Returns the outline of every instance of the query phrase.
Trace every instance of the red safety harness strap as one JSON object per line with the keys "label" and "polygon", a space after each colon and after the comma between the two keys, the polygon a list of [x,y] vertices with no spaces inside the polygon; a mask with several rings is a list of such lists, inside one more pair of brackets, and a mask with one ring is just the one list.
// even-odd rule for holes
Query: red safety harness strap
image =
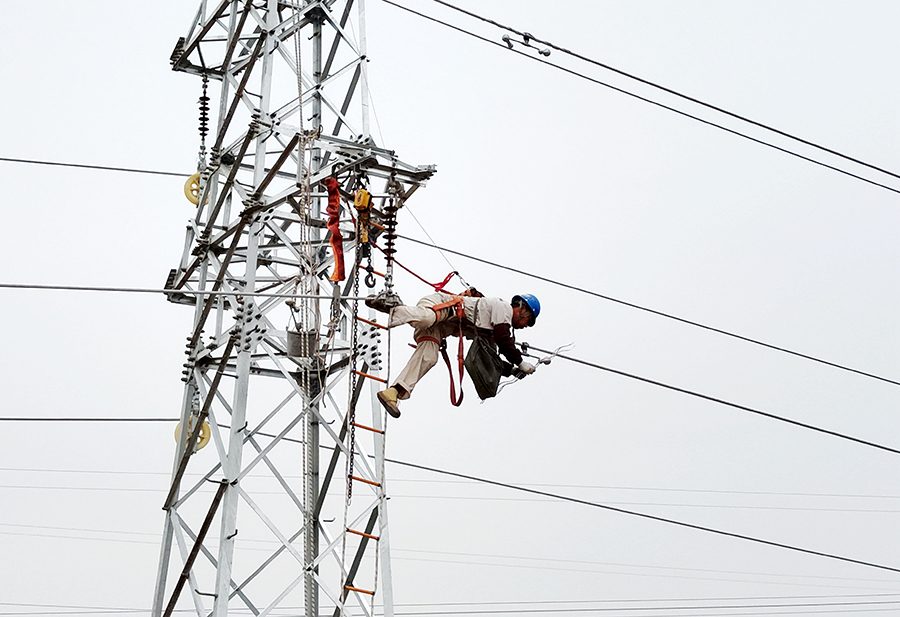
{"label": "red safety harness strap", "polygon": [[452,366],[446,350],[446,341],[441,341],[432,337],[425,336],[416,340],[417,345],[424,341],[430,341],[438,344],[442,356],[447,366],[450,379],[450,396],[451,404],[458,407],[462,402],[463,398],[462,383],[462,371],[464,367],[462,352],[462,339],[460,339],[460,349],[459,390],[460,394],[458,400],[456,397],[455,383]]}
{"label": "red safety harness strap", "polygon": [[[431,283],[395,259],[394,263],[402,268],[419,280],[428,285],[434,288],[435,292],[442,292],[453,276],[459,273],[455,271],[450,272],[440,283]],[[373,244],[378,250],[384,253],[384,249],[376,244]]]}
{"label": "red safety harness strap", "polygon": [[464,309],[463,298],[455,295],[452,300],[429,307],[436,312],[436,319],[440,319],[440,311],[446,308],[455,306],[459,325],[458,339],[459,337],[458,358],[459,367],[458,370],[459,398],[456,397],[456,391],[455,382],[458,380],[454,378],[453,369],[446,350],[446,341],[440,341],[434,337],[424,336],[416,340],[417,345],[423,341],[432,341],[438,344],[443,358],[447,366],[450,377],[450,396],[451,404],[456,407],[460,406],[463,400],[464,394],[462,387],[462,383],[464,367],[464,352],[463,329]]}

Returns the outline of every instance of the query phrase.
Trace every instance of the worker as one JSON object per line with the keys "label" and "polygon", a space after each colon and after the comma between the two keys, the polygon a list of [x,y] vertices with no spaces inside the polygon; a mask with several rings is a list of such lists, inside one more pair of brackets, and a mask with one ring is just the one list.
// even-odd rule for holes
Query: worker
{"label": "worker", "polygon": [[476,334],[492,340],[509,362],[508,371],[520,378],[532,374],[535,369],[534,365],[524,360],[516,345],[513,330],[533,326],[540,311],[540,303],[535,296],[529,294],[515,295],[510,303],[500,298],[487,298],[471,289],[460,296],[439,292],[424,297],[414,306],[399,305],[390,310],[389,328],[409,323],[415,330],[414,337],[416,348],[407,364],[391,386],[377,394],[379,400],[390,415],[396,418],[400,416],[398,401],[408,399],[418,381],[437,363],[439,351],[447,336],[460,333],[460,322],[456,306],[446,306],[437,310],[431,308],[456,300],[462,302],[464,314],[461,332],[467,338],[473,338]]}

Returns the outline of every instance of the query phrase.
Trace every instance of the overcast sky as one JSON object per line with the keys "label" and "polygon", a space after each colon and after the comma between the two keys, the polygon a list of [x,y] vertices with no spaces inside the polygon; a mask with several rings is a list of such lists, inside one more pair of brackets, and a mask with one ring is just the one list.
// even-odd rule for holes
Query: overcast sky
{"label": "overcast sky", "polygon": [[[377,0],[366,0],[375,139],[411,164],[437,164],[437,174],[400,215],[399,233],[548,278],[899,382],[900,195],[616,92],[416,17]],[[430,373],[389,428],[388,457],[900,569],[900,459],[897,455],[559,359],[482,405],[471,390],[461,408],[450,406],[445,368]],[[388,467],[395,599],[399,611],[611,608],[668,607],[640,614],[737,615],[726,609],[674,611],[673,606],[754,605],[743,614],[900,614],[900,574],[393,465]],[[600,61],[883,168],[900,172],[897,3],[885,1],[457,1],[471,10]],[[196,10],[196,1],[84,2],[6,0],[0,24],[6,59],[0,66],[0,157],[193,173],[196,167],[198,78],[170,71],[168,57]],[[2,422],[0,433],[0,615],[41,614],[110,608],[150,613],[167,481],[175,446],[170,423]],[[537,326],[517,337],[547,350],[572,342],[574,357],[900,450],[899,386],[800,358],[453,255],[400,240],[398,259],[432,281],[454,269],[489,295],[537,294],[543,307]],[[157,295],[0,289],[2,416],[175,418],[180,411],[183,352],[192,312]],[[180,178],[0,162],[4,240],[0,247],[0,283],[160,288],[181,255],[186,221],[193,215]],[[554,51],[549,61],[900,190],[900,181],[683,102]],[[400,2],[500,42],[503,32],[425,0]],[[401,273],[398,290],[410,304],[430,289]],[[403,334],[394,337],[394,361],[410,352]],[[769,605],[801,602],[830,606],[785,609]]]}

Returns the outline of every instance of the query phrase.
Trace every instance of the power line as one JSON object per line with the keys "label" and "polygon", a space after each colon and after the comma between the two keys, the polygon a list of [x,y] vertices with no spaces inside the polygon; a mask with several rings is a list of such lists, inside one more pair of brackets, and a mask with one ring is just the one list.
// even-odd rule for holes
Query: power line
{"label": "power line", "polygon": [[[605,608],[597,610],[658,610],[719,609],[723,608],[736,609],[777,607],[846,606],[859,606],[877,604],[891,604],[897,601],[885,600],[859,600],[848,602],[830,602],[771,604],[772,601],[809,600],[833,598],[837,599],[850,598],[875,598],[883,596],[891,596],[896,594],[856,594],[857,595],[813,596],[766,596],[707,598],[699,597],[679,599],[629,599],[525,601],[495,602],[445,602],[423,603],[395,603],[394,607],[403,608],[427,607],[480,606],[526,606],[545,605],[570,606],[574,604],[647,604],[643,607],[613,608]],[[116,607],[84,606],[61,604],[48,604],[0,602],[0,606],[38,608],[49,608],[95,610],[107,612],[145,612],[146,609],[135,609]],[[699,603],[722,602],[757,602],[750,604],[738,605],[732,604],[720,607],[698,605],[694,606],[649,606],[654,604],[684,602]],[[445,614],[468,614],[494,611],[450,611]],[[574,609],[560,609],[548,608],[546,612],[569,612]],[[585,607],[575,607],[574,610],[589,610]],[[287,610],[302,608],[283,606]],[[405,613],[406,615],[430,613]],[[759,603],[768,600],[769,604]],[[45,613],[27,613],[31,614],[47,614]],[[188,608],[180,612],[188,612]]]}
{"label": "power line", "polygon": [[[681,393],[765,417],[782,422],[856,443],[900,455],[900,450],[894,448],[813,425],[736,403],[641,376],[576,358],[561,353],[556,356],[573,362]],[[173,422],[178,420],[165,418],[72,418],[10,417],[4,418],[0,417],[0,421],[61,421],[84,422]],[[533,346],[529,346],[530,349],[544,353],[552,353],[552,351]],[[272,436],[260,433],[263,436]]]}
{"label": "power line", "polygon": [[475,481],[527,493],[558,499],[569,502],[664,523],[695,530],[748,541],[802,553],[898,573],[900,573],[900,568],[893,567],[804,548],[704,526],[694,524],[654,515],[628,510],[599,503],[526,487],[497,481],[461,473],[443,470],[423,465],[385,458],[386,462],[398,465]]}
{"label": "power line", "polygon": [[192,174],[153,170],[94,165],[55,162],[36,160],[0,157],[0,161],[53,166],[70,167],[77,168],[134,173],[181,177],[188,177]]}
{"label": "power line", "polygon": [[[610,372],[633,379],[714,402],[797,426],[837,437],[900,455],[900,450],[819,427],[794,420],[700,393],[657,381],[644,377],[559,354],[560,357],[598,369]],[[161,419],[149,420],[145,419],[101,418],[88,418],[74,419],[70,418],[50,419],[35,417],[9,417],[0,419],[0,421],[106,421],[118,422],[127,421],[174,421],[167,419]],[[104,291],[150,291],[162,293],[166,290],[147,290],[120,288],[44,286],[12,285],[14,287],[48,289]],[[556,284],[599,296],[594,293],[561,283]],[[861,372],[855,370],[819,360],[824,363],[855,372]],[[403,236],[399,237],[430,246],[435,246]],[[537,351],[552,353],[547,350],[531,347]],[[870,376],[886,381],[890,380],[863,373]],[[738,337],[753,342],[757,342],[743,337]],[[550,281],[534,275],[528,275],[545,280]],[[0,284],[0,288],[11,285]],[[447,251],[462,255],[456,251]],[[789,352],[806,357],[801,354]],[[767,344],[757,343],[766,346]],[[524,272],[515,270],[523,274]]]}
{"label": "power line", "polygon": [[[827,429],[742,405],[654,380],[569,356],[559,353],[554,356],[596,369],[605,371],[699,398],[779,421],[850,441],[896,454],[900,454],[900,450],[873,442],[865,440]],[[550,351],[531,346],[529,348],[544,353],[554,353]]]}
{"label": "power line", "polygon": [[[516,556],[487,556],[505,559],[539,561],[540,565],[527,565],[511,563],[491,563],[471,560],[459,561],[444,559],[431,559],[420,557],[403,557],[394,555],[393,559],[407,561],[444,564],[459,564],[497,568],[535,569],[545,571],[575,572],[635,577],[669,578],[726,582],[758,582],[737,578],[714,578],[663,573],[617,571],[577,568],[571,568],[548,565],[548,561],[610,567],[697,572],[715,572],[721,574],[740,574],[744,575],[778,577],[777,581],[764,582],[770,585],[805,586],[822,587],[818,584],[786,581],[787,577],[793,578],[822,579],[845,581],[888,582],[875,579],[864,579],[828,576],[792,575],[702,569],[639,565],[599,562],[582,562],[578,561],[540,558],[528,558]],[[146,540],[131,540],[119,538],[101,538],[29,532],[23,533],[0,531],[0,535],[23,537],[32,537],[75,540],[91,542],[115,542],[156,546],[157,542]],[[277,545],[279,541],[245,538],[243,543]],[[434,554],[446,554],[440,551],[422,551],[394,548],[394,552],[408,552]],[[859,589],[858,585],[846,586],[829,583],[828,587],[834,589],[840,588]],[[245,547],[245,550],[267,552],[272,552],[267,547]],[[455,553],[464,557],[485,557],[484,555],[465,553]],[[109,532],[85,530],[84,532],[125,534],[127,532]],[[873,596],[889,596],[897,594],[866,594],[860,597]],[[129,535],[158,535],[138,532],[128,532]],[[484,604],[512,604],[510,601]],[[521,604],[535,604],[548,602],[522,602]],[[444,606],[437,603],[419,605]],[[615,600],[619,602],[630,602],[627,600]],[[657,602],[666,600],[649,600]],[[640,600],[629,600],[635,603]]]}
{"label": "power line", "polygon": [[535,37],[529,33],[519,31],[490,19],[451,4],[443,0],[433,0],[434,2],[469,16],[531,40],[581,60],[688,101],[758,127],[803,144],[880,172],[900,180],[900,174],[891,171],[866,162],[768,125],[738,114],[667,87],[635,75],[546,41]]}
{"label": "power line", "polygon": [[899,386],[900,382],[895,380],[795,351],[694,321],[583,288],[478,257],[443,247],[407,236],[396,234],[399,238],[460,256],[478,262],[571,290],[676,321],[688,325],[696,327],[801,358],[877,380]]}
{"label": "power line", "polygon": [[[900,386],[900,381],[895,380],[795,351],[667,313],[535,274],[444,247],[403,235],[396,234],[400,238],[488,265],[516,273],[528,277],[626,306],[689,325],[781,352],[894,385]],[[250,297],[278,297],[332,299],[331,296],[310,296],[291,294],[275,294],[228,291],[205,291],[181,289],[175,290],[165,289],[116,287],[20,284],[0,283],[0,289],[56,290],[164,294],[176,293],[200,295],[238,295]],[[102,168],[98,166],[78,165],[78,167]],[[144,170],[134,170],[120,169],[124,171],[144,172]],[[366,299],[348,297],[347,299]],[[1,158],[0,160],[18,160]]]}
{"label": "power line", "polygon": [[[845,577],[836,577],[795,574],[776,574],[761,572],[724,570],[720,568],[710,569],[592,561],[516,555],[509,555],[415,549],[407,549],[392,547],[391,552],[412,553],[430,555],[527,561],[538,562],[542,564],[553,563],[598,566],[609,566],[626,568],[709,573],[732,574],[759,576],[801,578],[805,579],[856,580],[868,582],[884,582],[877,579],[849,579]],[[85,533],[159,537],[159,533],[147,532],[67,527],[14,523],[0,523],[0,527],[8,527]],[[742,599],[774,599],[821,598],[821,596],[797,596],[793,598],[782,596],[769,596],[760,598],[708,598],[709,602]],[[445,605],[495,604],[534,604],[539,602],[458,602]],[[845,594],[834,597],[869,597],[873,596],[896,597],[898,593],[882,593],[880,594]],[[278,540],[268,540],[247,538],[243,541],[271,544],[279,544]],[[89,540],[102,539],[71,536],[39,536]],[[676,598],[669,600],[650,600],[653,601],[691,601],[691,598]],[[606,602],[636,602],[641,600],[609,600]],[[14,534],[0,531],[0,534],[13,535],[30,535],[28,534]],[[562,601],[561,603],[585,602],[583,601]],[[590,602],[604,602],[598,599]],[[436,605],[434,602],[422,605]]]}
{"label": "power line", "polygon": [[[386,462],[397,465],[500,487],[600,509],[695,530],[752,542],[807,554],[893,572],[900,573],[900,568],[893,567],[786,544],[685,522],[663,517],[616,507],[600,503],[498,481],[389,458],[385,458]],[[157,489],[74,487],[4,486],[0,488],[88,490],[105,490],[143,492],[158,492]]]}
{"label": "power line", "polygon": [[[175,289],[142,288],[132,287],[83,286],[0,283],[0,289],[46,290],[55,291],[82,291],[132,293],[159,294],[182,294],[198,296],[234,296],[272,298],[295,298],[333,300],[333,296],[328,296],[309,294],[281,293],[269,293],[219,290],[193,290],[181,288]],[[347,300],[365,300],[367,297],[341,296]]]}
{"label": "power line", "polygon": [[895,193],[900,194],[900,190],[840,168],[801,154],[788,149],[699,117],[689,113],[618,87],[536,56],[528,54],[472,32],[396,3],[391,0],[382,0],[383,2],[433,22],[527,58],[596,84],[699,122],[756,143],[837,172]]}
{"label": "power line", "polygon": [[[850,499],[900,499],[900,495],[828,493],[793,492],[753,491],[647,487],[607,485],[559,484],[557,483],[521,483],[522,486],[532,487],[571,488],[601,490],[613,490],[686,493],[693,494],[741,495],[783,497],[845,498]],[[155,471],[105,470],[0,467],[0,472],[49,473],[119,475],[171,476],[171,472]],[[471,482],[459,480],[431,480],[407,478],[392,478],[390,483],[429,483],[467,485]],[[282,477],[290,479],[299,479],[303,476],[286,474]],[[272,437],[270,434],[256,433],[259,435]],[[301,444],[302,440],[290,440]],[[333,449],[326,446],[320,446],[324,449]],[[249,476],[257,479],[264,476]],[[204,476],[198,473],[197,478]],[[171,419],[172,423],[178,419]]]}
{"label": "power line", "polygon": [[897,601],[884,600],[880,601],[871,601],[828,603],[780,603],[733,605],[694,605],[647,607],[575,607],[544,609],[543,608],[489,609],[430,611],[417,611],[413,613],[395,613],[399,615],[449,615],[472,614],[506,614],[545,613],[618,612],[638,612],[681,610],[739,610],[750,609],[795,608],[854,607],[882,605],[896,605]]}
{"label": "power line", "polygon": [[0,417],[0,422],[142,422],[178,422],[178,418],[127,418],[123,417],[117,418],[89,417]]}
{"label": "power line", "polygon": [[424,603],[409,603],[395,604],[395,606],[409,607],[420,606],[489,606],[504,605],[569,604],[634,603],[692,602],[761,601],[812,600],[859,598],[897,597],[897,593],[882,593],[878,594],[852,594],[818,595],[776,596],[755,596],[715,597],[661,598],[582,600],[525,601],[503,601]]}
{"label": "power line", "polygon": [[[797,507],[720,504],[674,503],[637,502],[629,501],[608,501],[606,505],[627,506],[643,506],[677,508],[693,508],[741,510],[789,511],[796,512],[826,512],[878,514],[900,514],[900,510],[879,509],[849,508]],[[512,502],[553,503],[553,499],[487,497],[481,496],[466,496],[441,494],[433,495],[391,493],[392,498],[400,500],[407,499],[432,500]],[[148,492],[159,492],[156,488],[129,487],[125,488],[114,487],[27,485],[0,485],[0,489],[46,490],[50,491],[63,490],[72,491],[97,492],[118,491],[143,493]],[[252,491],[258,495],[279,495],[284,493],[276,491],[258,491]]]}
{"label": "power line", "polygon": [[[646,312],[774,350],[792,355],[863,376],[900,386],[900,382],[874,374],[754,339],[633,303],[518,269],[407,236],[396,234],[399,238],[464,257],[468,259],[513,272],[528,277]],[[218,295],[256,297],[276,297],[326,299],[332,299],[332,296],[285,294],[255,293],[236,291],[226,291],[116,287],[24,284],[0,283],[0,289],[50,290],[59,291],[82,291],[161,294],[180,293],[198,295]],[[364,297],[346,297],[350,300],[364,300]]]}

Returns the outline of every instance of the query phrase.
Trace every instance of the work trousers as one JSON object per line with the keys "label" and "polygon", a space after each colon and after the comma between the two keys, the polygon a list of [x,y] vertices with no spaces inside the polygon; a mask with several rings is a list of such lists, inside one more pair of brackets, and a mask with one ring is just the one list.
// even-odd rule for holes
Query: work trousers
{"label": "work trousers", "polygon": [[430,307],[453,299],[453,295],[442,293],[434,293],[422,298],[415,307],[402,305],[392,309],[389,324],[389,328],[409,323],[414,329],[415,350],[404,368],[393,383],[402,387],[399,398],[404,399],[408,398],[418,382],[437,362],[439,357],[440,345],[437,341],[444,341],[448,335],[459,332],[459,323],[454,307],[441,310],[440,321],[437,314]]}

